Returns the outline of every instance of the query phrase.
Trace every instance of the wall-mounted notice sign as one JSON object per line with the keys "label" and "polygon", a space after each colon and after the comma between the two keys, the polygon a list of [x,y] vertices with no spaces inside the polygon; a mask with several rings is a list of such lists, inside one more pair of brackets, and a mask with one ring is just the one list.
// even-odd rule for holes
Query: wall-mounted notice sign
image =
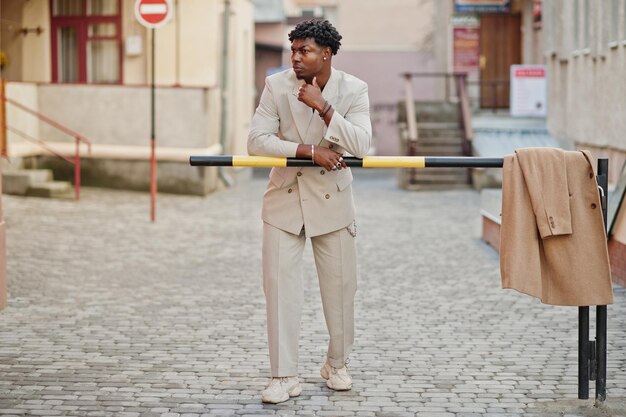
{"label": "wall-mounted notice sign", "polygon": [[546,117],[547,113],[547,76],[546,67],[542,65],[512,65],[510,75],[511,84],[510,105],[510,111],[512,116],[523,116]]}
{"label": "wall-mounted notice sign", "polygon": [[477,27],[453,27],[453,68],[455,72],[465,72],[478,71],[479,67],[479,56],[480,52],[479,45],[480,29]]}

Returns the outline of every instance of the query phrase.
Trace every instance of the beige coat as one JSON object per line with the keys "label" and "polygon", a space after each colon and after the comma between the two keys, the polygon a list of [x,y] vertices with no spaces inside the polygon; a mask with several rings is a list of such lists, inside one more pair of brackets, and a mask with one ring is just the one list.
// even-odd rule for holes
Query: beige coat
{"label": "beige coat", "polygon": [[500,262],[503,288],[511,288],[540,299],[543,303],[556,305],[575,306],[603,305],[612,303],[611,279],[606,238],[597,184],[590,154],[586,151],[576,152],[545,148],[518,149],[515,154],[504,157]]}
{"label": "beige coat", "polygon": [[[348,152],[357,157],[365,156],[370,146],[372,133],[369,112],[368,88],[366,83],[348,74],[334,69],[322,93],[324,97],[333,107],[335,111],[328,127],[317,113],[297,99],[298,89],[302,83],[291,69],[269,76],[258,107],[252,120],[248,141],[248,154],[284,157],[295,157],[298,144],[310,144],[328,147],[340,153]],[[327,171],[321,167],[289,167],[273,168],[270,174],[269,183],[264,196],[262,217],[265,222],[275,227],[293,234],[299,234],[304,224],[307,237],[322,235],[349,226],[354,220],[354,206],[351,187],[352,175],[350,169]]]}

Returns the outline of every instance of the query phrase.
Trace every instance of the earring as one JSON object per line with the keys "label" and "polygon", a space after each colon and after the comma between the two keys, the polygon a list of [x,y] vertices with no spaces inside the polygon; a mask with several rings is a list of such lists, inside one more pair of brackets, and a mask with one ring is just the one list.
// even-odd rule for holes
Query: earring
{"label": "earring", "polygon": [[324,62],[327,58],[325,57],[323,57]]}

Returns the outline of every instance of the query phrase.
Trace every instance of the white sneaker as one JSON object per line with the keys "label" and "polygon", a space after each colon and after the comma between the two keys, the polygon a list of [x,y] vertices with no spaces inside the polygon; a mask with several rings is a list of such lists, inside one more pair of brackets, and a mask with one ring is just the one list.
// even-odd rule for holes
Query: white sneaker
{"label": "white sneaker", "polygon": [[320,372],[321,377],[325,379],[327,386],[331,389],[339,391],[344,391],[352,389],[352,379],[348,372],[347,365],[340,368],[335,368],[331,366],[327,361],[321,369]]}
{"label": "white sneaker", "polygon": [[302,391],[297,375],[296,377],[288,377],[272,378],[266,387],[261,393],[263,403],[270,403],[277,404],[286,401],[291,397],[299,396]]}

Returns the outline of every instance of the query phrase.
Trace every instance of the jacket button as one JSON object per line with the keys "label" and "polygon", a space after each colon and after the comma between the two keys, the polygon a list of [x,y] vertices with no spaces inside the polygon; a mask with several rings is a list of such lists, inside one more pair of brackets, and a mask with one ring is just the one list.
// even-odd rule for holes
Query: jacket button
{"label": "jacket button", "polygon": [[592,203],[591,206],[592,209],[594,209],[598,206],[594,203]]}
{"label": "jacket button", "polygon": [[593,172],[590,172],[589,174],[589,178],[592,179],[593,179],[594,175]]}
{"label": "jacket button", "polygon": [[329,147],[331,149],[333,149],[334,145],[332,144],[330,144]]}
{"label": "jacket button", "polygon": [[326,174],[325,173],[325,170],[321,170],[320,173],[322,175]]}
{"label": "jacket button", "polygon": [[290,187],[288,190],[288,193],[292,193],[292,189]]}
{"label": "jacket button", "polygon": [[326,199],[329,199],[330,197],[329,193],[328,195],[327,193],[325,196]]}
{"label": "jacket button", "polygon": [[302,172],[299,171],[297,174],[297,176],[302,176]]}

